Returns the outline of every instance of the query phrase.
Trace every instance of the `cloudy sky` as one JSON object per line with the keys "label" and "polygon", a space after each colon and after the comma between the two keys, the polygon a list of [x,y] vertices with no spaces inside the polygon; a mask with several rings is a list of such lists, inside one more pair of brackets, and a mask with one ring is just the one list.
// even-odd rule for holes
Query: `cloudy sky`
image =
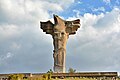
{"label": "cloudy sky", "polygon": [[120,0],[0,0],[0,73],[26,72],[47,72],[48,70],[53,68],[53,46],[52,39],[51,35],[48,35],[44,33],[43,32],[39,27],[40,27],[40,21],[45,21],[49,20],[53,21],[53,14],[57,14],[58,15],[62,18],[66,20],[70,20],[79,19],[81,20],[81,28],[79,29],[78,30],[76,35],[71,35],[67,43],[66,69],[67,72],[70,67],[77,70],[77,72],[87,71],[115,71],[120,72]]}

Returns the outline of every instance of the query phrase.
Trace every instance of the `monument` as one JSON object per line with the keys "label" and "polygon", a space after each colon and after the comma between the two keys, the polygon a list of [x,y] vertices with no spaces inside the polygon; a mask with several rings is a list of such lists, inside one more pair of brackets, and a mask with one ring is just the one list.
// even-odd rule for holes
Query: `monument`
{"label": "monument", "polygon": [[65,68],[66,52],[66,44],[69,37],[69,35],[75,34],[78,28],[80,28],[80,21],[79,19],[71,21],[66,21],[62,19],[56,15],[52,15],[54,16],[54,24],[50,21],[44,22],[40,22],[41,26],[40,28],[44,31],[42,32],[46,32],[46,34],[48,34],[52,35],[54,48],[53,52],[54,64],[54,72],[59,73],[65,73]]}

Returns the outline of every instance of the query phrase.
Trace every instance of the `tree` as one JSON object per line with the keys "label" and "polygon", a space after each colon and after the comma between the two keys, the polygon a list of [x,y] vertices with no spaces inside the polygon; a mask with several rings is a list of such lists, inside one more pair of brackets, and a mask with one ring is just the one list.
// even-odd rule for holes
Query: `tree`
{"label": "tree", "polygon": [[69,68],[68,72],[71,73],[75,73],[77,71],[75,69],[71,68]]}
{"label": "tree", "polygon": [[51,69],[46,73],[53,73],[52,69]]}

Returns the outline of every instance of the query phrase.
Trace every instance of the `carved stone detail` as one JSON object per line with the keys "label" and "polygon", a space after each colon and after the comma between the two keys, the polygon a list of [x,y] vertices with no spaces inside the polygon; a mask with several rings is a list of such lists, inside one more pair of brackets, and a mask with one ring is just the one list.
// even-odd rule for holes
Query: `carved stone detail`
{"label": "carved stone detail", "polygon": [[50,21],[44,22],[40,22],[41,24],[41,29],[44,30],[42,31],[47,33],[45,34],[51,34],[53,38],[53,42],[54,48],[53,52],[54,64],[54,72],[65,73],[65,67],[66,51],[66,44],[69,37],[69,35],[74,34],[75,34],[77,30],[80,26],[80,21],[79,19],[72,21],[67,21],[63,20],[59,17],[56,15],[54,15],[55,24],[54,24]]}

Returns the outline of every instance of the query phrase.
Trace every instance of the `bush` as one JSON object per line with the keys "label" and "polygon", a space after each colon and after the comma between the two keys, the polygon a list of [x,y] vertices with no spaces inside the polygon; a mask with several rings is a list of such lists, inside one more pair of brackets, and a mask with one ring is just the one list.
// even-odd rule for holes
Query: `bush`
{"label": "bush", "polygon": [[51,78],[52,74],[50,73],[46,73],[48,74],[44,74],[43,77],[45,80],[51,80]]}
{"label": "bush", "polygon": [[75,73],[77,71],[75,69],[71,68],[69,68],[68,72],[71,73]]}
{"label": "bush", "polygon": [[9,77],[9,80],[19,80],[23,79],[24,75],[22,74],[13,74],[9,75],[8,79]]}

